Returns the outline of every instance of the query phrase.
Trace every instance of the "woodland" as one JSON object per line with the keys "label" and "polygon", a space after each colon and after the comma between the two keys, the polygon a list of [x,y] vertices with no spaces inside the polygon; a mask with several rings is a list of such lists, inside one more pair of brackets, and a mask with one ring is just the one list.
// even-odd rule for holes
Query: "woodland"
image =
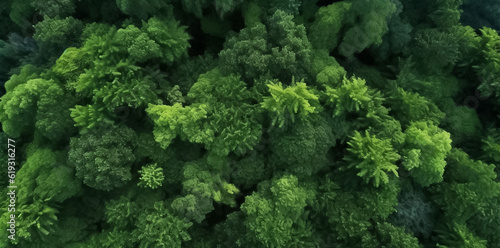
{"label": "woodland", "polygon": [[[332,248],[336,247],[387,248],[500,248],[500,57],[500,1],[490,0],[135,0],[2,0],[0,7],[0,171],[0,248]],[[16,185],[15,210],[9,210],[9,186]],[[15,237],[8,231],[10,220],[15,219]],[[15,181],[10,181],[6,171],[15,171]],[[6,151],[15,140],[15,154]]]}

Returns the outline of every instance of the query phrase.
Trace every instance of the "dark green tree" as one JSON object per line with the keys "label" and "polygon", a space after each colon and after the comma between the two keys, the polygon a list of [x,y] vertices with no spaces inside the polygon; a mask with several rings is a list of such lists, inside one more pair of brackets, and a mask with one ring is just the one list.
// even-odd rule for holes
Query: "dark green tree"
{"label": "dark green tree", "polygon": [[101,125],[89,130],[78,137],[73,137],[70,142],[69,161],[76,167],[76,174],[87,186],[101,190],[111,190],[125,185],[132,178],[131,171],[131,167],[136,158],[133,152],[136,146],[135,142],[136,136],[135,132],[127,127],[121,127],[105,125]]}

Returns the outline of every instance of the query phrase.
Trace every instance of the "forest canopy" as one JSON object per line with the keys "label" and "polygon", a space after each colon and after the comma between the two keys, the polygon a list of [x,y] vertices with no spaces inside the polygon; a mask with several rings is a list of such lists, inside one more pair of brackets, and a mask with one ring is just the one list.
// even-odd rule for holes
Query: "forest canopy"
{"label": "forest canopy", "polygon": [[2,193],[0,204],[0,248],[89,248],[149,248],[156,247],[179,248],[242,248],[399,247],[500,248],[500,124],[500,3],[492,0],[250,0],[3,0],[0,9],[0,98]]}

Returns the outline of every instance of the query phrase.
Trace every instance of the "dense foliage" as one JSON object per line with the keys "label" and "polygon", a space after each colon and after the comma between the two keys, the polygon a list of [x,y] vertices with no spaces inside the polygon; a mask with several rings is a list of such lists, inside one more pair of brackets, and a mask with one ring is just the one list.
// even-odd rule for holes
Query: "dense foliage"
{"label": "dense foliage", "polygon": [[[500,3],[492,0],[343,0],[3,0],[0,9],[0,133],[3,195],[0,205],[0,248],[23,247],[81,248],[186,247],[193,248],[392,247],[500,247],[500,130],[498,113],[500,109]],[[8,212],[7,146],[8,139],[16,140],[16,211]],[[12,239],[6,237],[11,214],[15,214],[16,232]]]}

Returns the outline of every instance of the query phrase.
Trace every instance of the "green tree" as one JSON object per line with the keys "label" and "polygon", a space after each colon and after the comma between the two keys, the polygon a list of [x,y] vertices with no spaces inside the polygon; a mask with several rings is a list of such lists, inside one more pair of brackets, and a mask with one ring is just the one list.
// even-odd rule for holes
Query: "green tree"
{"label": "green tree", "polygon": [[232,166],[233,170],[231,173],[231,181],[234,182],[235,186],[243,190],[248,189],[256,185],[260,182],[271,177],[272,170],[268,163],[266,163],[264,155],[256,151],[252,151],[249,155],[242,158],[241,160],[235,161],[234,165]]}
{"label": "green tree", "polygon": [[386,184],[380,187],[356,187],[346,172],[335,174],[327,174],[324,179],[320,179],[317,196],[314,200],[313,208],[315,213],[315,220],[323,226],[328,226],[328,234],[332,234],[335,239],[340,243],[350,247],[354,247],[359,245],[364,236],[371,237],[371,230],[375,229],[374,224],[382,222],[393,212],[398,204],[398,195],[400,191],[399,181],[395,180],[391,180]]}
{"label": "green tree", "polygon": [[36,242],[52,234],[56,231],[58,223],[58,219],[57,215],[59,212],[57,205],[74,196],[81,192],[81,182],[74,175],[74,169],[68,166],[65,161],[66,153],[61,151],[53,151],[49,149],[30,145],[30,150],[35,151],[28,155],[27,159],[18,170],[15,181],[15,185],[26,190],[16,191],[16,201],[15,212],[3,212],[2,219],[6,223],[10,214],[16,214],[16,239],[12,242],[19,245],[25,244],[29,241]]}
{"label": "green tree", "polygon": [[122,127],[102,125],[81,134],[80,136],[71,138],[69,156],[69,161],[75,166],[77,177],[81,178],[86,185],[93,188],[107,191],[124,186],[127,182],[131,180],[131,167],[136,158],[134,154],[136,134],[132,129],[122,126]]}
{"label": "green tree", "polygon": [[388,106],[391,110],[391,115],[393,116],[405,126],[407,126],[416,121],[428,121],[438,125],[445,116],[438,107],[438,106],[428,99],[419,95],[418,93],[409,92],[402,89],[403,88],[398,88],[395,93],[390,96],[388,100]]}
{"label": "green tree", "polygon": [[153,165],[149,165],[143,166],[143,167],[139,172],[141,175],[140,180],[141,180],[138,185],[142,187],[149,187],[153,189],[162,186],[162,181],[164,180],[163,169],[157,167],[157,164],[151,164]]}
{"label": "green tree", "polygon": [[311,63],[308,69],[310,74],[313,76],[316,75],[316,82],[324,87],[328,86],[332,88],[340,86],[343,80],[347,73],[343,67],[338,63],[334,57],[330,56],[326,49],[322,49],[320,50],[314,50],[312,54],[312,58]]}
{"label": "green tree", "polygon": [[35,32],[34,38],[42,48],[54,48],[59,49],[79,45],[79,38],[83,29],[83,23],[79,20],[72,17],[62,18],[47,18],[42,21],[38,23],[34,26]]}
{"label": "green tree", "polygon": [[220,157],[226,156],[233,151],[238,154],[242,154],[248,150],[252,150],[259,140],[262,132],[262,127],[259,121],[259,109],[257,104],[255,104],[254,96],[251,91],[246,88],[245,84],[238,75],[223,76],[217,68],[199,76],[198,80],[189,91],[188,96],[194,102],[207,106],[208,117],[207,123],[215,135],[215,137],[212,143],[206,143],[206,147],[210,150],[213,156]]}
{"label": "green tree", "polygon": [[[489,163],[497,164],[500,160],[500,137],[499,133],[497,129],[489,129],[486,137],[482,139],[482,148],[481,159],[486,162]],[[498,168],[496,168],[497,173],[498,172]]]}
{"label": "green tree", "polygon": [[142,28],[145,33],[160,46],[160,56],[162,62],[168,64],[172,64],[173,62],[186,57],[187,55],[187,50],[190,46],[188,42],[190,38],[189,34],[187,34],[185,26],[179,26],[180,22],[173,19],[162,19],[154,17],[149,19],[147,23],[145,21]]}
{"label": "green tree", "polygon": [[192,225],[192,223],[178,217],[173,214],[172,212],[164,202],[156,202],[151,210],[147,211],[140,216],[136,225],[137,229],[134,233],[138,240],[140,248],[153,247],[169,247],[180,248],[182,243],[190,240],[192,238],[187,231]]}
{"label": "green tree", "polygon": [[431,123],[419,121],[420,122],[413,122],[404,132],[406,135],[403,154],[403,166],[409,171],[412,178],[423,186],[428,186],[432,184],[441,182],[443,179],[443,174],[445,170],[446,163],[445,159],[451,149],[451,143],[450,134]]}
{"label": "green tree", "polygon": [[352,57],[355,53],[359,53],[373,45],[377,46],[382,43],[382,37],[388,32],[388,21],[395,12],[396,10],[396,5],[390,0],[377,1],[375,0],[353,0],[348,2],[352,4],[346,14],[343,23],[343,27],[346,30],[339,45],[338,49],[341,55],[348,57]]}
{"label": "green tree", "polygon": [[182,185],[185,196],[175,199],[172,203],[172,208],[177,211],[180,215],[185,217],[198,223],[205,219],[205,215],[214,210],[213,204],[214,202],[228,205],[232,207],[236,206],[235,196],[240,192],[234,185],[227,182],[224,178],[222,173],[212,169],[208,165],[205,161],[196,161],[185,164],[183,172],[183,180]]}
{"label": "green tree", "polygon": [[320,121],[306,122],[301,121],[282,129],[269,129],[270,140],[268,148],[272,153],[269,157],[268,164],[272,166],[274,170],[287,170],[300,178],[312,175],[324,168],[328,165],[329,159],[328,153],[331,147],[333,147],[337,138],[332,127],[330,127],[330,123],[324,120],[318,120]]}
{"label": "green tree", "polygon": [[33,133],[35,128],[48,138],[55,140],[62,138],[72,132],[72,123],[69,108],[74,105],[74,100],[73,96],[69,94],[58,84],[53,80],[48,80],[37,78],[22,83],[18,81],[20,84],[15,87],[16,81],[9,81],[7,85],[8,93],[2,97],[0,104],[0,116],[5,132],[12,137],[19,137],[22,135],[28,135]]}
{"label": "green tree", "polygon": [[264,97],[264,100],[261,104],[263,108],[271,112],[274,112],[274,116],[272,120],[272,125],[276,125],[282,128],[289,119],[293,124],[296,114],[301,121],[310,121],[311,115],[319,113],[320,110],[319,97],[307,89],[307,85],[303,81],[298,83],[292,82],[292,85],[284,89],[280,81],[276,84],[270,82],[268,85],[271,96],[269,97]]}
{"label": "green tree", "polygon": [[482,239],[478,237],[464,224],[454,222],[444,224],[439,228],[435,231],[438,233],[438,242],[437,247],[444,248],[452,247],[465,248],[471,247],[478,248],[484,248],[488,247],[487,241]]}
{"label": "green tree", "polygon": [[327,103],[334,109],[334,116],[340,116],[352,113],[356,113],[359,117],[376,120],[380,120],[388,115],[388,110],[381,104],[384,100],[380,92],[370,88],[366,85],[366,81],[363,79],[355,77],[350,78],[344,77],[341,86],[336,88],[327,87],[326,90]]}
{"label": "green tree", "polygon": [[259,184],[258,191],[247,197],[241,207],[246,217],[245,224],[248,230],[249,239],[259,246],[270,247],[292,247],[300,244],[307,247],[316,245],[312,237],[312,228],[310,224],[307,220],[307,212],[305,208],[314,196],[314,191],[300,185],[297,178],[291,175],[287,175],[280,178],[275,178],[271,181],[265,181]]}
{"label": "green tree", "polygon": [[381,246],[390,248],[405,247],[422,248],[423,246],[419,244],[418,239],[405,232],[402,228],[396,227],[388,223],[377,223],[376,227],[375,236],[367,235],[362,238],[362,243],[361,243],[363,247],[379,247]]}
{"label": "green tree", "polygon": [[331,52],[337,47],[340,37],[341,39],[340,32],[342,25],[343,21],[348,10],[351,8],[352,4],[351,2],[337,2],[324,7],[322,7],[317,11],[315,16],[315,20],[312,24],[309,30],[309,36],[308,36],[311,41],[311,43],[315,49],[325,49]]}
{"label": "green tree", "polygon": [[445,212],[445,216],[458,223],[464,223],[475,215],[481,215],[489,209],[491,201],[500,195],[500,184],[495,180],[497,176],[494,170],[495,166],[486,164],[481,161],[474,161],[464,152],[454,148],[447,158],[448,165],[444,175],[444,182],[436,185],[432,189],[435,193],[433,199]]}
{"label": "green tree", "polygon": [[499,75],[498,64],[498,59],[500,55],[497,49],[500,44],[500,38],[496,30],[489,28],[482,28],[481,31],[481,36],[480,49],[482,56],[482,63],[476,67],[477,73],[481,81],[481,85],[477,88],[481,91],[482,96],[490,96],[494,94],[497,98],[500,96],[498,79]]}
{"label": "green tree", "polygon": [[187,139],[191,142],[200,143],[208,142],[212,140],[214,135],[212,130],[206,128],[201,120],[205,119],[207,114],[205,105],[192,106],[182,107],[181,104],[177,103],[172,106],[160,105],[150,105],[147,110],[148,113],[155,123],[154,136],[155,134],[155,140],[164,148],[168,147],[172,141],[177,135],[181,135],[182,138]]}
{"label": "green tree", "polygon": [[50,0],[46,1],[36,0],[31,0],[31,6],[38,11],[43,15],[50,18],[54,18],[58,16],[63,17],[70,15],[74,13],[76,9],[75,0]]}
{"label": "green tree", "polygon": [[71,113],[71,117],[72,117],[75,123],[74,125],[83,129],[91,129],[96,126],[103,123],[108,124],[113,124],[113,121],[106,114],[105,108],[103,107],[100,108],[95,105],[90,105],[84,106],[76,105],[75,108],[70,109]]}
{"label": "green tree", "polygon": [[105,207],[106,208],[105,212],[105,216],[106,222],[116,227],[121,229],[126,228],[134,224],[137,217],[137,212],[139,211],[139,207],[137,203],[133,201],[128,197],[123,195],[116,199],[112,199],[106,202]]}
{"label": "green tree", "polygon": [[363,178],[366,183],[372,182],[375,187],[378,187],[382,184],[387,184],[389,181],[389,177],[388,173],[391,172],[398,177],[397,166],[395,163],[401,156],[394,151],[391,145],[390,140],[386,139],[380,139],[366,131],[364,136],[357,132],[356,131],[351,141],[347,143],[351,146],[348,148],[349,154],[344,159],[349,162],[348,168],[356,167],[356,168],[361,171],[356,174]]}
{"label": "green tree", "polygon": [[307,79],[306,66],[310,63],[311,51],[312,47],[307,37],[305,27],[300,24],[296,24],[293,20],[293,16],[278,9],[269,19],[269,21],[266,25],[258,24],[242,29],[239,34],[228,39],[224,46],[224,49],[219,53],[221,70],[226,74],[236,71],[241,73],[244,80],[248,83],[250,83],[264,75],[268,72],[272,78],[276,78],[282,82],[292,82],[292,73],[296,78],[303,79]]}

